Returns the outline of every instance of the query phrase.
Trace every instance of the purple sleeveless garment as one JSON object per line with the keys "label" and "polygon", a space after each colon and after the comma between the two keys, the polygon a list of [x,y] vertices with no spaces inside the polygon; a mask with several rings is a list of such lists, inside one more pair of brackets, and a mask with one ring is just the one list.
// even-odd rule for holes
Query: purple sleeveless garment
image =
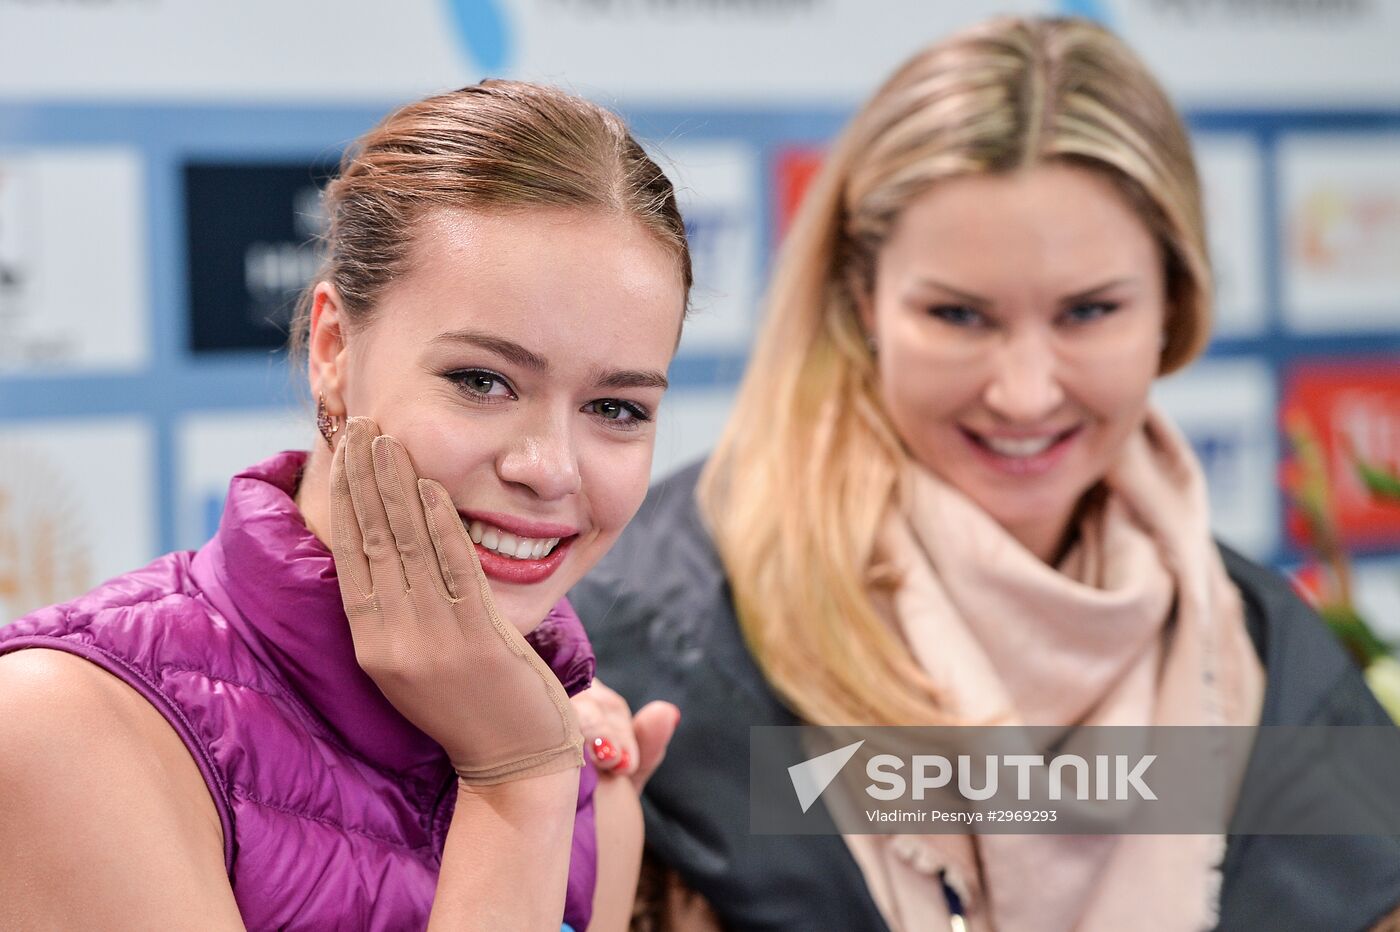
{"label": "purple sleeveless garment", "polygon": [[[407,930],[426,926],[455,797],[455,777],[442,749],[400,715],[357,666],[331,554],[306,528],[292,498],[306,454],[288,451],[233,478],[219,532],[201,551],[170,554],[70,602],[38,611],[0,629],[0,654],[32,646],[65,650],[100,665],[136,689],[160,711],[183,739],[211,790],[223,827],[226,866],[243,919],[249,930],[297,929]],[[590,684],[595,660],[583,628],[568,603],[562,600],[528,639],[572,695]],[[593,793],[598,777],[589,764],[581,775],[564,921],[580,931],[588,924],[596,875]]]}

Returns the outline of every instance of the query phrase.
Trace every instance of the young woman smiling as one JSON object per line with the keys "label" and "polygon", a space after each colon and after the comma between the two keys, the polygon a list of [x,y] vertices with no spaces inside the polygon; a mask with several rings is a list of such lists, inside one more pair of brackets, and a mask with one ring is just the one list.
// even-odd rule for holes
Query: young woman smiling
{"label": "young woman smiling", "polygon": [[[623,913],[635,881],[620,870],[637,852],[596,850],[592,769],[583,773],[579,724],[568,698],[590,682],[592,649],[563,595],[613,543],[644,497],[659,408],[691,285],[689,254],[670,183],[612,114],[556,90],[510,82],[487,82],[400,109],[352,147],[326,194],[328,262],[305,303],[305,348],[321,434],[309,453],[285,452],[234,476],[218,535],[199,552],[169,554],[70,603],[35,612],[0,631],[0,928],[167,928],[539,929],[587,926],[593,907]],[[641,847],[611,826],[599,841]]]}
{"label": "young woman smiling", "polygon": [[915,54],[864,104],[832,148],[788,234],[774,274],[764,324],[725,433],[709,461],[657,486],[614,551],[570,595],[599,647],[602,678],[632,703],[663,696],[686,714],[645,796],[648,850],[669,873],[655,921],[678,928],[898,930],[1034,930],[1365,929],[1400,902],[1400,847],[1393,839],[1178,836],[929,835],[761,836],[748,834],[749,725],[1118,724],[1122,725],[1386,724],[1388,720],[1323,625],[1278,578],[1214,543],[1201,471],[1189,444],[1148,398],[1154,379],[1185,367],[1207,342],[1212,292],[1198,180],[1186,130],[1158,84],[1119,39],[1085,20],[1004,18],[979,25]]}

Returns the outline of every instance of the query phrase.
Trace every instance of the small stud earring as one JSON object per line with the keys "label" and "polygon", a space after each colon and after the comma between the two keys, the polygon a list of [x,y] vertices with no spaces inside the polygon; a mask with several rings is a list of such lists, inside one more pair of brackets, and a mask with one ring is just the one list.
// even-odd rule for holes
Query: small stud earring
{"label": "small stud earring", "polygon": [[316,417],[317,428],[329,448],[334,449],[333,437],[339,431],[341,419],[329,415],[324,395],[322,392],[319,396]]}

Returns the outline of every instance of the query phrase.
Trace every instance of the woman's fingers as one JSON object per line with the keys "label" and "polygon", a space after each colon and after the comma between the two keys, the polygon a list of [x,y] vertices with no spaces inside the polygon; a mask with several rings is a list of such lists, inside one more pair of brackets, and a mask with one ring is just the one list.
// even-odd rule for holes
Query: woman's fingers
{"label": "woman's fingers", "polygon": [[571,698],[589,755],[601,772],[613,772],[637,759],[637,751],[631,731],[631,712],[626,700],[599,680],[595,679],[589,688]]}
{"label": "woman's fingers", "polygon": [[356,610],[372,601],[373,588],[369,565],[365,555],[363,539],[355,513],[345,463],[345,453],[349,445],[344,435],[333,453],[331,480],[331,548],[347,611]]}
{"label": "woman's fingers", "polygon": [[480,566],[479,558],[450,497],[443,486],[434,480],[422,479],[418,481],[418,494],[422,504],[428,533],[438,561],[439,572],[449,598],[456,600],[480,599],[490,604],[489,587]]}
{"label": "woman's fingers", "polygon": [[638,749],[637,765],[627,774],[639,793],[665,757],[666,749],[680,721],[681,713],[674,704],[663,701],[653,701],[642,707],[632,720],[632,728]]}
{"label": "woman's fingers", "polygon": [[401,443],[389,436],[379,436],[373,440],[373,469],[378,490],[404,576],[410,588],[430,588],[439,595],[446,595],[446,588],[439,572],[436,554],[431,548],[430,536],[418,487],[418,477],[408,453]]}
{"label": "woman's fingers", "polygon": [[[372,420],[352,419],[347,425],[335,488],[341,502],[342,523],[358,529],[361,559],[366,560],[373,591],[367,601],[346,576],[342,586],[358,663],[400,713],[443,747],[463,783],[480,787],[578,767],[582,760],[576,719],[557,677],[516,630],[499,619],[477,557],[449,495],[438,483],[418,478],[407,450],[390,436],[380,436]],[[355,535],[348,530],[338,546],[348,549]],[[347,565],[360,562],[347,555]]]}
{"label": "woman's fingers", "polygon": [[367,559],[373,596],[382,604],[398,604],[407,586],[385,509],[378,490],[373,467],[373,443],[379,429],[371,418],[355,417],[347,421],[343,439],[345,474],[350,498],[362,541],[362,550]]}
{"label": "woman's fingers", "polygon": [[629,778],[639,791],[662,761],[667,746],[679,722],[680,712],[671,702],[651,701],[634,716],[624,698],[596,679],[591,687],[572,698],[589,754],[600,771]]}

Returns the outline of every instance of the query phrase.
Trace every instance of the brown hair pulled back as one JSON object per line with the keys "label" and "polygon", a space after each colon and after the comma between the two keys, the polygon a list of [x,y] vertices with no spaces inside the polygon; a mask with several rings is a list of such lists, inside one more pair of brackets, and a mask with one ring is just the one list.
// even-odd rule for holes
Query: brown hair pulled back
{"label": "brown hair pulled back", "polygon": [[[316,281],[330,281],[339,293],[342,311],[354,327],[368,323],[386,286],[405,271],[417,224],[429,212],[441,209],[504,211],[541,207],[590,209],[631,216],[675,256],[687,296],[693,279],[685,230],[671,182],[639,145],[617,114],[556,88],[514,81],[489,80],[421,100],[393,112],[345,152],[337,177],[326,187],[323,203],[327,217],[326,258]],[[291,333],[294,359],[304,355],[314,284],[302,296]]]}

